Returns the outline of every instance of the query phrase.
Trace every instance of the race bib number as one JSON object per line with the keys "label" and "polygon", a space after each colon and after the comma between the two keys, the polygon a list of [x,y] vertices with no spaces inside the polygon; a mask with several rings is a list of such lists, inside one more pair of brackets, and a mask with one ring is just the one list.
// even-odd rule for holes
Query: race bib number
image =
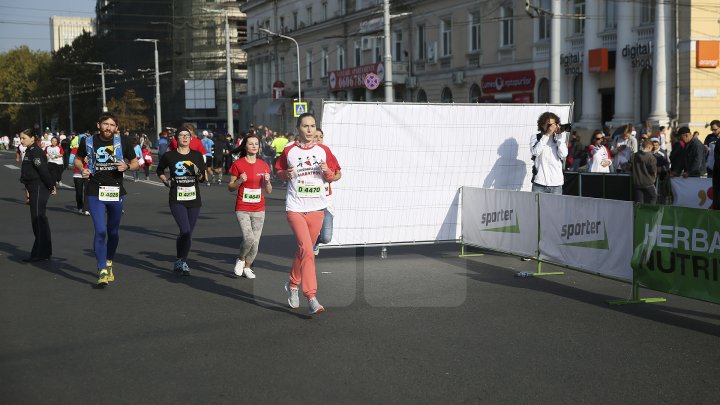
{"label": "race bib number", "polygon": [[99,201],[119,201],[120,197],[120,187],[116,186],[100,186],[99,191]]}
{"label": "race bib number", "polygon": [[297,188],[298,196],[302,198],[311,198],[320,197],[324,191],[324,188],[322,182],[305,181],[304,183],[298,183]]}
{"label": "race bib number", "polygon": [[177,191],[176,197],[177,201],[186,201],[195,200],[197,196],[196,190],[195,186],[186,187],[182,187],[178,186]]}
{"label": "race bib number", "polygon": [[250,189],[246,188],[243,192],[242,197],[242,201],[246,203],[259,203],[261,200],[261,189]]}

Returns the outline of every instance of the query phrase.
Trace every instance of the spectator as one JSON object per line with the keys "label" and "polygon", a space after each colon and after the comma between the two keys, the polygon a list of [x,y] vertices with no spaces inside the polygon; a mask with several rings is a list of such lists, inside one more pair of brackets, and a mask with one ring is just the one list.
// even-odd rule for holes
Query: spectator
{"label": "spectator", "polygon": [[685,177],[700,177],[704,171],[705,167],[705,150],[703,144],[698,139],[693,137],[689,128],[687,127],[681,127],[678,131],[678,136],[684,143],[684,163],[682,167],[682,171],[677,171],[673,169],[674,172]]}
{"label": "spectator", "polygon": [[532,186],[532,191],[537,192],[557,194],[562,195],[562,187],[564,183],[564,177],[562,167],[562,160],[567,156],[568,152],[565,135],[561,130],[560,121],[559,117],[555,114],[551,112],[544,112],[539,117],[537,121],[538,133],[532,135],[530,142],[530,150],[534,163],[533,167]]}
{"label": "spectator", "polygon": [[571,142],[570,140],[568,156],[566,160],[566,166],[567,170],[577,172],[579,167],[584,164],[583,160],[586,160],[587,155],[581,142],[580,137],[577,133],[577,131],[572,131]]}
{"label": "spectator", "polygon": [[720,137],[720,120],[713,120],[710,124],[711,133],[706,136],[704,143],[706,151],[707,171],[708,177],[713,177],[714,157],[714,150],[716,142]]}
{"label": "spectator", "polygon": [[593,133],[591,145],[587,148],[588,160],[588,172],[597,173],[609,173],[612,163],[610,151],[603,143],[605,138],[602,132],[597,130]]}
{"label": "spectator", "polygon": [[633,156],[632,165],[632,173],[634,193],[634,201],[647,204],[655,204],[657,200],[657,193],[655,187],[655,183],[657,175],[657,162],[652,153],[653,145],[651,141],[646,140],[642,144],[642,149]]}
{"label": "spectator", "polygon": [[614,157],[614,166],[617,172],[627,171],[628,167],[633,155],[637,152],[637,140],[633,134],[634,130],[632,125],[628,124],[623,131],[622,135],[615,140],[612,147],[611,152]]}

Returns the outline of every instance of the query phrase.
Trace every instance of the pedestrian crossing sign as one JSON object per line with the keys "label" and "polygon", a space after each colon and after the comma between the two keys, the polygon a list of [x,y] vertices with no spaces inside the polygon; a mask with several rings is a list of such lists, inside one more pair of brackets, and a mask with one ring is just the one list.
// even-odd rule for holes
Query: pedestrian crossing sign
{"label": "pedestrian crossing sign", "polygon": [[296,118],[305,113],[308,112],[308,103],[306,102],[295,102],[293,103],[294,117],[297,117]]}

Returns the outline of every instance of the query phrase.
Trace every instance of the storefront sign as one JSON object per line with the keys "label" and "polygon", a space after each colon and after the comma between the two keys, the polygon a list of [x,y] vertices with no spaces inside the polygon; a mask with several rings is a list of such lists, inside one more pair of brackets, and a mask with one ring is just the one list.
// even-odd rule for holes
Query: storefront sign
{"label": "storefront sign", "polygon": [[630,59],[632,68],[635,69],[640,69],[648,67],[652,67],[653,43],[649,41],[645,43],[638,43],[634,45],[626,45],[622,50],[622,57]]}
{"label": "storefront sign", "polygon": [[582,52],[574,52],[576,53],[565,54],[561,54],[560,58],[560,62],[565,74],[582,74],[584,55]]}
{"label": "storefront sign", "polygon": [[523,71],[483,75],[481,82],[482,94],[499,93],[506,93],[520,91],[530,91],[534,90],[535,80],[535,73],[531,70]]}
{"label": "storefront sign", "polygon": [[609,52],[608,48],[598,48],[589,50],[589,64],[588,68],[589,72],[596,73],[603,73],[608,72],[609,66]]}
{"label": "storefront sign", "polygon": [[717,68],[719,63],[720,55],[720,41],[698,40],[696,44],[696,68]]}
{"label": "storefront sign", "polygon": [[355,88],[365,88],[364,78],[369,73],[373,73],[377,75],[380,81],[384,81],[384,68],[382,63],[375,63],[377,64],[372,64],[330,72],[329,75],[328,83],[331,90],[337,90]]}

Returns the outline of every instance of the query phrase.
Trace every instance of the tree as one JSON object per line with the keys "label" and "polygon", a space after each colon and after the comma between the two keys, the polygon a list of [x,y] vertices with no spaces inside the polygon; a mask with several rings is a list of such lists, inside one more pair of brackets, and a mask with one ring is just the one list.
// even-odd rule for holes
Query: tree
{"label": "tree", "polygon": [[149,118],[144,113],[147,108],[144,99],[137,96],[135,90],[129,89],[124,94],[122,98],[118,100],[114,98],[108,101],[107,105],[110,112],[116,115],[119,127],[125,130],[140,130],[146,128],[150,122]]}
{"label": "tree", "polygon": [[[43,67],[49,65],[51,58],[49,52],[31,51],[28,47],[23,45],[0,55],[0,101],[9,102],[32,102],[39,91],[39,83],[43,74]],[[15,132],[30,127],[39,122],[39,108],[35,105],[0,105],[0,129],[4,132]]]}

